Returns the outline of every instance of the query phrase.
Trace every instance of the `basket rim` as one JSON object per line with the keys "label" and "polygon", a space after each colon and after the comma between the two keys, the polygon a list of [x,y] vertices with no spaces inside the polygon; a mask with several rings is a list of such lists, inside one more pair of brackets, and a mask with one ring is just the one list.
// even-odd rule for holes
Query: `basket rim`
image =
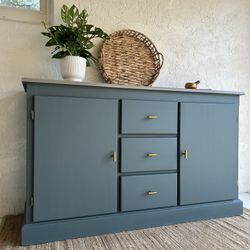
{"label": "basket rim", "polygon": [[[100,50],[99,57],[98,56],[99,64],[99,69],[101,73],[105,80],[106,81],[112,84],[121,84],[138,85],[151,86],[156,79],[159,75],[159,74],[164,62],[164,57],[162,53],[158,52],[158,51],[154,43],[147,36],[140,32],[136,31],[132,29],[121,29],[123,30],[119,30],[112,33],[104,40]],[[137,40],[145,44],[145,48],[143,49],[147,48],[150,52],[152,56],[154,63],[155,67],[154,72],[151,77],[151,80],[144,83],[143,84],[135,82],[129,82],[125,81],[124,83],[117,82],[116,79],[112,79],[112,76],[108,75],[106,71],[105,70],[105,62],[103,52],[107,43],[108,42],[112,41],[112,38],[119,37],[125,37],[123,36],[133,37],[139,39]]]}

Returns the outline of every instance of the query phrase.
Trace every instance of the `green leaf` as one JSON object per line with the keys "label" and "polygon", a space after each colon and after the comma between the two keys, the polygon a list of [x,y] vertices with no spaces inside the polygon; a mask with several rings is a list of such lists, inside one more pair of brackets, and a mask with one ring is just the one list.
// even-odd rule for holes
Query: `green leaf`
{"label": "green leaf", "polygon": [[45,32],[41,32],[41,34],[50,38],[51,38],[51,33]]}
{"label": "green leaf", "polygon": [[78,8],[74,5],[72,5],[67,14],[68,16],[68,23],[69,27],[74,27],[74,25],[78,16],[79,16],[79,12]]}
{"label": "green leaf", "polygon": [[52,26],[48,28],[48,31],[53,34],[54,33],[59,30],[60,30],[60,26]]}
{"label": "green leaf", "polygon": [[88,14],[85,8],[77,17],[76,15],[75,23],[76,23],[78,27],[82,27],[87,24],[87,20]]}
{"label": "green leaf", "polygon": [[97,61],[97,59],[88,51],[84,49],[82,49],[79,54],[79,56],[80,56],[86,59],[87,61],[87,66],[91,66],[91,64],[95,64]]}
{"label": "green leaf", "polygon": [[90,57],[86,58],[87,62],[87,66],[96,65],[97,63],[97,59],[93,57]]}
{"label": "green leaf", "polygon": [[86,49],[90,49],[94,47],[94,46],[93,42],[89,41],[85,43],[85,47]]}
{"label": "green leaf", "polygon": [[52,58],[59,59],[61,59],[71,54],[68,53],[70,52],[65,51],[62,51],[58,52],[52,56]]}
{"label": "green leaf", "polygon": [[100,28],[95,27],[95,31],[98,37],[102,38],[106,38],[108,35],[104,32],[102,32],[104,31]]}
{"label": "green leaf", "polygon": [[67,23],[67,15],[69,8],[65,5],[63,5],[61,9],[61,17],[64,23]]}
{"label": "green leaf", "polygon": [[88,16],[87,10],[85,9],[80,13],[80,17],[84,20],[87,20]]}
{"label": "green leaf", "polygon": [[70,26],[73,26],[74,18],[74,11],[76,7],[74,6],[76,5],[71,5],[73,6],[69,9],[68,16]]}
{"label": "green leaf", "polygon": [[56,46],[53,52],[51,53],[53,54],[58,50],[62,48],[60,46]]}
{"label": "green leaf", "polygon": [[83,27],[85,28],[85,32],[89,33],[94,26],[94,25],[87,24]]}
{"label": "green leaf", "polygon": [[51,38],[45,45],[47,47],[53,46],[57,45],[57,42],[53,39],[55,38]]}

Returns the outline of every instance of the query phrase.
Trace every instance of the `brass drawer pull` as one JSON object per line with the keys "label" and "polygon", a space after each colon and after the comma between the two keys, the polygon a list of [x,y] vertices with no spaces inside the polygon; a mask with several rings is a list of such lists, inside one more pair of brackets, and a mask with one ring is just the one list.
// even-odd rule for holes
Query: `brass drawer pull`
{"label": "brass drawer pull", "polygon": [[148,115],[147,118],[151,120],[158,119],[158,116],[154,115]]}
{"label": "brass drawer pull", "polygon": [[159,193],[155,191],[148,191],[147,194],[149,196],[157,195]]}
{"label": "brass drawer pull", "polygon": [[185,158],[183,159],[188,159],[188,150],[184,150],[182,153],[182,156]]}
{"label": "brass drawer pull", "polygon": [[115,152],[112,153],[112,158],[114,162],[117,162],[117,153]]}
{"label": "brass drawer pull", "polygon": [[159,155],[155,153],[148,153],[147,156],[150,157],[157,157]]}

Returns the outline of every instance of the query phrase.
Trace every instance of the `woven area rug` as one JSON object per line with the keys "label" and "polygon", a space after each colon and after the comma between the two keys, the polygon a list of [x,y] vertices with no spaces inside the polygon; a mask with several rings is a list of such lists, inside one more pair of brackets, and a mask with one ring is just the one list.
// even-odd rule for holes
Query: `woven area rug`
{"label": "woven area rug", "polygon": [[22,216],[11,216],[5,217],[2,221],[0,229],[0,249],[3,250],[74,250],[81,250],[118,250],[122,249],[125,250],[130,249],[139,250],[143,249],[152,250],[171,249],[175,250],[180,249],[186,250],[197,249],[202,250],[223,249],[250,249],[250,210],[245,210],[242,216],[227,218],[202,221],[154,228],[111,234],[100,236],[90,237],[64,241],[60,241],[44,244],[25,247],[20,247],[20,232],[22,221]]}

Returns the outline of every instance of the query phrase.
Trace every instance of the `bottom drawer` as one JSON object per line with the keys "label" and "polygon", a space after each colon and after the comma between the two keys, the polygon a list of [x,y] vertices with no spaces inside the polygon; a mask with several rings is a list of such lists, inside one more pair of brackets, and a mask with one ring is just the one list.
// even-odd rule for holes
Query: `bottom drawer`
{"label": "bottom drawer", "polygon": [[175,206],[177,205],[177,174],[157,174],[155,175],[151,175],[129,176],[123,176],[121,179],[121,207],[122,211],[127,211],[145,209],[162,207]]}

